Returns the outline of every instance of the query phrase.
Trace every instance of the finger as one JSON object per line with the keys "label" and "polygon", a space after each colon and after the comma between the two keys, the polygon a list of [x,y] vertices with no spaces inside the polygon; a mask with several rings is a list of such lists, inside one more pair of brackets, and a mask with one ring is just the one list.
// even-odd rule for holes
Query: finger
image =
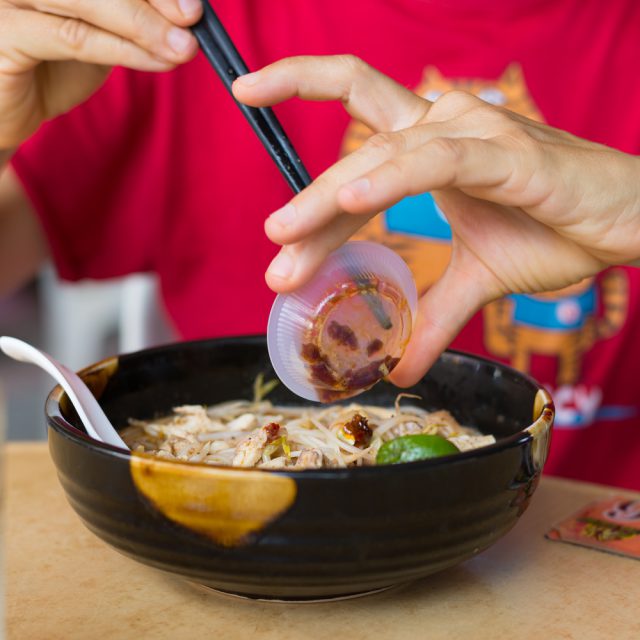
{"label": "finger", "polygon": [[253,106],[263,106],[272,105],[296,96],[306,100],[340,100],[349,114],[364,123],[375,131],[393,131],[411,126],[426,114],[431,104],[354,56],[302,56],[284,59],[238,79],[233,86],[234,95],[240,101]]}
{"label": "finger", "polygon": [[6,45],[4,52],[5,61],[0,60],[0,68],[11,63],[23,69],[27,69],[36,65],[40,60],[77,60],[83,62],[112,66],[119,65],[147,71],[159,71],[171,68],[172,63],[156,56],[130,41],[78,20],[33,11],[14,10],[3,13],[0,23],[0,36]]}
{"label": "finger", "polygon": [[[73,0],[43,0],[39,2],[35,0],[11,0],[11,4],[21,8],[46,12],[68,17],[79,17],[84,7],[90,4],[102,4],[112,8],[118,8],[112,0]],[[202,14],[202,0],[141,0],[150,5],[166,18],[177,25],[186,26],[194,24]],[[137,0],[127,0],[133,8],[138,4]]]}
{"label": "finger", "polygon": [[475,197],[485,197],[504,205],[522,204],[518,190],[508,185],[517,173],[518,179],[524,186],[533,169],[517,165],[521,159],[492,140],[469,138],[442,137],[431,139],[419,148],[415,148],[376,167],[367,174],[341,188],[337,195],[338,205],[342,210],[358,214],[384,210],[405,197],[434,190],[457,188]]}
{"label": "finger", "polygon": [[482,265],[473,264],[469,260],[469,269],[464,269],[450,264],[443,275],[427,292],[419,301],[418,314],[410,340],[400,361],[389,377],[392,382],[401,387],[411,386],[419,381],[477,311],[490,300],[496,297],[495,288],[486,284]]}
{"label": "finger", "polygon": [[373,216],[352,216],[347,214],[339,217],[329,226],[324,228],[309,238],[301,242],[285,246],[274,259],[268,269],[265,278],[269,287],[276,292],[283,293],[293,291],[307,282],[316,272],[329,254],[345,242]]}
{"label": "finger", "polygon": [[[94,0],[48,0],[34,5],[33,0],[17,0],[16,4],[25,9],[33,8],[43,13],[82,21],[130,41],[153,54],[173,62],[183,62],[197,52],[197,42],[189,30],[179,27],[145,0],[111,0],[107,2]],[[195,22],[197,14],[195,12],[192,17]],[[181,21],[186,21],[182,16]],[[165,0],[164,4],[170,4]]]}
{"label": "finger", "polygon": [[203,9],[202,4],[202,0],[148,0],[149,4],[155,8],[170,21],[181,26],[191,26],[200,19]]}
{"label": "finger", "polygon": [[[463,133],[457,127],[455,122],[444,124],[421,125],[395,132],[378,134],[367,140],[363,146],[338,162],[326,171],[285,206],[271,215],[265,223],[265,230],[269,238],[277,244],[288,244],[298,242],[328,225],[336,217],[344,213],[338,197],[344,185],[390,161],[424,145],[430,140],[446,135],[453,136]],[[375,213],[374,209],[369,209],[366,213]]]}

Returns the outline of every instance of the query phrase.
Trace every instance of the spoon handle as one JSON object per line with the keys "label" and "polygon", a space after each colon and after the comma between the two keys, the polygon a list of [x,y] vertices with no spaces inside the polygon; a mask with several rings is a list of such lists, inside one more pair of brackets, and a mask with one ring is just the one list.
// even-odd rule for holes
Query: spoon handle
{"label": "spoon handle", "polygon": [[50,356],[25,342],[15,338],[5,336],[0,338],[0,349],[8,356],[18,361],[34,364],[44,370],[55,379],[68,395],[82,422],[87,432],[92,438],[117,447],[129,449],[110,422],[94,396],[82,380],[73,372]]}

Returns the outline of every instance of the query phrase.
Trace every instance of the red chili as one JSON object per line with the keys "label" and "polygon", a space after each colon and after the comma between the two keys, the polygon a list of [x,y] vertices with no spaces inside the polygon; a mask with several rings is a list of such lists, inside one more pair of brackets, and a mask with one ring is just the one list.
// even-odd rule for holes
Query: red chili
{"label": "red chili", "polygon": [[301,354],[302,358],[308,362],[312,363],[323,362],[325,359],[320,350],[319,347],[312,343],[306,343],[302,345]]}
{"label": "red chili", "polygon": [[370,357],[377,352],[383,347],[383,344],[381,340],[376,338],[369,343],[367,347],[367,353],[369,357]]}
{"label": "red chili", "polygon": [[271,442],[277,438],[281,426],[277,423],[273,422],[268,424],[263,427],[267,435],[267,442]]}
{"label": "red chili", "polygon": [[331,321],[327,330],[329,337],[338,342],[338,344],[349,347],[352,351],[358,349],[358,340],[353,330],[349,326],[340,324],[335,321]]}
{"label": "red chili", "polygon": [[330,386],[331,387],[335,386],[338,382],[330,368],[324,361],[317,364],[314,364],[310,367],[311,371],[311,377],[312,381]]}
{"label": "red chili", "polygon": [[343,426],[343,431],[353,437],[355,446],[364,447],[368,446],[371,440],[373,433],[368,424],[368,419],[357,413]]}
{"label": "red chili", "polygon": [[375,383],[382,377],[386,377],[395,367],[400,360],[387,355],[384,359],[374,361],[354,371],[349,372],[345,375],[345,379],[348,389],[358,390],[367,388]]}

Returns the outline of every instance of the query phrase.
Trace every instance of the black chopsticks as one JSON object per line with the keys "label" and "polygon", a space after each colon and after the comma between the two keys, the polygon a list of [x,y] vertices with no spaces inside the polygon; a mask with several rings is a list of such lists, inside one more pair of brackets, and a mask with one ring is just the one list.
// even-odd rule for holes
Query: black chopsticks
{"label": "black chopsticks", "polygon": [[[311,178],[271,108],[265,107],[257,108],[248,106],[236,101],[236,103],[256,133],[295,193],[299,192],[311,183]],[[208,0],[203,0],[203,17],[192,29],[206,57],[230,93],[232,84],[237,77],[250,73],[248,68],[210,4]]]}
{"label": "black chopsticks", "polygon": [[[311,178],[271,108],[266,107],[256,108],[240,103],[234,98],[236,103],[273,159],[294,192],[298,193],[311,183]],[[247,74],[249,70],[208,0],[203,0],[203,17],[192,29],[207,59],[233,97],[231,90],[234,80],[240,76]],[[390,329],[392,325],[391,320],[376,295],[363,291],[363,296],[379,324],[385,329]],[[364,284],[360,275],[351,273],[352,279],[359,285]]]}

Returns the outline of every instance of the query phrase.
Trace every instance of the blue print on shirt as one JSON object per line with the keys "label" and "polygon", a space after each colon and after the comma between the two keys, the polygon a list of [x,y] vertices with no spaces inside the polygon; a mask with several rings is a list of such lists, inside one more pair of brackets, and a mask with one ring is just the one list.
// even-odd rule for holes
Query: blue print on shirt
{"label": "blue print on shirt", "polygon": [[518,294],[508,296],[514,301],[513,322],[517,324],[521,324],[532,327],[557,331],[566,331],[580,329],[584,326],[586,319],[594,314],[596,310],[596,289],[593,283],[588,289],[581,294],[558,299],[541,299],[526,295]]}
{"label": "blue print on shirt", "polygon": [[406,197],[386,211],[385,218],[386,226],[389,231],[410,234],[434,240],[450,241],[452,237],[451,230],[446,218],[429,193]]}

